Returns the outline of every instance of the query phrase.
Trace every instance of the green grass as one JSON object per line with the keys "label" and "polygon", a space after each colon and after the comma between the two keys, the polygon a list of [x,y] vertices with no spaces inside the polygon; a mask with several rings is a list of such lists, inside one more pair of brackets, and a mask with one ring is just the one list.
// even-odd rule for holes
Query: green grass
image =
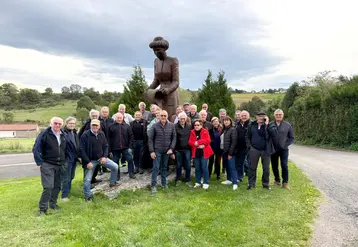
{"label": "green grass", "polygon": [[318,203],[319,193],[304,174],[291,163],[290,168],[290,179],[292,190],[288,191],[278,187],[273,187],[272,191],[267,191],[259,187],[252,191],[247,191],[245,185],[240,185],[238,191],[232,191],[232,187],[223,185],[212,179],[208,193],[200,189],[189,189],[184,184],[175,188],[171,182],[167,191],[159,189],[157,195],[152,196],[147,189],[132,191],[122,191],[117,199],[110,201],[102,195],[96,195],[94,203],[85,203],[82,198],[82,169],[78,168],[73,187],[71,201],[58,203],[63,209],[59,212],[53,212],[49,215],[41,217],[36,217],[38,202],[41,192],[40,178],[35,178],[0,180],[0,241],[2,246],[189,246],[308,246],[311,233],[310,225],[315,217]]}
{"label": "green grass", "polygon": [[[65,102],[61,102],[60,104],[53,107],[45,108],[40,108],[25,110],[16,110],[12,111],[14,114],[14,121],[17,122],[29,120],[35,121],[41,124],[46,124],[47,126],[50,120],[53,116],[57,116],[62,118],[64,119],[74,114],[76,111],[77,104],[76,101],[67,101]],[[4,111],[5,110],[0,110],[0,117]]]}
{"label": "green grass", "polygon": [[239,106],[241,103],[251,101],[252,99],[252,97],[257,96],[261,98],[264,102],[266,102],[272,99],[276,99],[277,98],[282,97],[285,95],[283,94],[262,94],[256,93],[254,94],[232,94],[233,102],[234,100],[235,105]]}
{"label": "green grass", "polygon": [[27,152],[31,152],[35,139],[33,138],[1,138],[0,141],[0,153],[8,153]]}

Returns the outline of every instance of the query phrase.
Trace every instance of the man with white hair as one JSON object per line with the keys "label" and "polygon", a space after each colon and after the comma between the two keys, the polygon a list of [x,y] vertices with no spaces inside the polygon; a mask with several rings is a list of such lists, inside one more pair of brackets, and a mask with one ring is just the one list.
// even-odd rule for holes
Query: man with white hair
{"label": "man with white hair", "polygon": [[110,125],[114,123],[114,119],[109,117],[109,108],[105,106],[106,107],[102,107],[101,110],[99,119],[101,123],[102,130],[104,133],[107,139],[108,139],[108,129]]}
{"label": "man with white hair", "polygon": [[207,121],[207,114],[206,110],[201,110],[199,113],[199,119],[202,121],[203,127],[209,131],[212,129],[212,125],[210,121]]}
{"label": "man with white hair", "polygon": [[289,146],[294,142],[294,138],[292,126],[287,122],[283,120],[284,114],[281,109],[277,109],[274,113],[275,121],[272,121],[270,124],[273,128],[276,136],[272,139],[275,147],[276,152],[271,155],[271,164],[275,179],[275,184],[280,186],[281,182],[278,165],[278,160],[280,159],[281,168],[282,172],[282,186],[287,189],[290,189],[288,182],[288,166]]}
{"label": "man with white hair", "polygon": [[208,111],[208,104],[204,103],[203,105],[202,103],[202,110],[205,110],[207,113],[207,117],[206,121],[211,122],[212,118],[213,118],[213,114],[212,113]]}
{"label": "man with white hair", "polygon": [[190,113],[189,111],[188,116],[190,119],[191,123],[194,123],[195,120],[199,119],[199,115],[197,111],[197,106],[193,104],[190,107]]}
{"label": "man with white hair", "polygon": [[58,117],[53,117],[50,122],[50,126],[40,133],[35,142],[33,149],[34,160],[39,167],[40,165],[41,177],[41,181],[43,188],[42,195],[39,204],[39,211],[38,216],[47,214],[48,206],[52,209],[57,210],[59,209],[57,202],[58,195],[61,189],[61,175],[65,169],[66,155],[66,140],[63,132],[61,129],[64,120]]}
{"label": "man with white hair", "polygon": [[142,116],[142,119],[147,120],[148,120],[150,113],[149,111],[146,111],[146,104],[144,102],[140,102],[138,106]]}
{"label": "man with white hair", "polygon": [[[125,112],[126,110],[126,106],[123,104],[119,104],[118,109],[118,113],[121,113],[124,117],[124,122],[129,125],[130,125],[131,122],[134,121],[134,118],[129,114]],[[115,115],[114,115],[111,117],[115,120],[113,121],[117,120],[115,119]]]}

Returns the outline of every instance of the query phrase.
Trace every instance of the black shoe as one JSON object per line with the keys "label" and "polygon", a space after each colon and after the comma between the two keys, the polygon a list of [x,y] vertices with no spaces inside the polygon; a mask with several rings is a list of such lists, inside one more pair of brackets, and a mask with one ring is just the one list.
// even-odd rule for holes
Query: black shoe
{"label": "black shoe", "polygon": [[102,169],[103,173],[109,173],[110,171],[110,170],[104,167]]}
{"label": "black shoe", "polygon": [[45,210],[40,210],[37,215],[38,216],[47,215],[47,211]]}
{"label": "black shoe", "polygon": [[136,169],[135,167],[134,174],[138,174],[139,173],[139,169],[137,167]]}
{"label": "black shoe", "polygon": [[88,202],[93,202],[93,197],[88,197],[90,198],[85,198],[85,201]]}
{"label": "black shoe", "polygon": [[103,181],[100,179],[96,179],[96,178],[91,181],[92,184],[97,183],[99,183]]}
{"label": "black shoe", "polygon": [[144,170],[140,168],[139,169],[139,174],[143,174],[144,172]]}
{"label": "black shoe", "polygon": [[60,208],[57,204],[55,206],[51,206],[49,207],[53,210],[57,210],[55,211],[61,210],[61,206]]}
{"label": "black shoe", "polygon": [[216,180],[218,181],[222,178],[220,176],[217,176]]}
{"label": "black shoe", "polygon": [[124,172],[124,174],[129,174],[128,170],[127,172]]}
{"label": "black shoe", "polygon": [[253,188],[253,186],[249,186],[248,185],[247,190],[252,190]]}
{"label": "black shoe", "polygon": [[131,173],[130,175],[129,173],[129,176],[131,179],[135,179],[137,177],[133,174],[135,173]]}
{"label": "black shoe", "polygon": [[267,190],[271,190],[271,187],[269,186],[263,186],[263,188]]}

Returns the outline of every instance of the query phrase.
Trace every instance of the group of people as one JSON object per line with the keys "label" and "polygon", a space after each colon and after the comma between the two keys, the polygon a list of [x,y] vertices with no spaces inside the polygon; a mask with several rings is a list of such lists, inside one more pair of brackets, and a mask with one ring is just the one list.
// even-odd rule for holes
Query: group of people
{"label": "group of people", "polygon": [[[288,180],[288,148],[294,141],[293,131],[291,125],[283,120],[284,114],[282,110],[278,109],[274,112],[275,119],[270,122],[268,116],[263,112],[258,112],[255,120],[251,121],[249,112],[237,110],[234,120],[229,117],[225,109],[220,109],[218,117],[209,112],[207,103],[202,105],[202,109],[198,111],[197,106],[186,102],[182,106],[178,106],[175,115],[171,116],[164,110],[153,104],[147,112],[145,102],[140,102],[134,116],[127,113],[124,103],[119,105],[118,112],[111,117],[108,107],[103,107],[101,111],[93,110],[89,111],[89,118],[77,133],[76,126],[76,119],[72,116],[64,120],[58,117],[53,117],[50,122],[50,126],[39,134],[33,148],[34,160],[40,168],[43,190],[39,205],[39,215],[46,214],[49,206],[52,209],[59,209],[56,201],[61,190],[61,200],[68,201],[72,182],[75,175],[77,161],[81,163],[84,170],[84,183],[83,188],[85,201],[93,201],[93,196],[91,190],[100,180],[96,178],[99,173],[110,172],[110,178],[109,187],[115,188],[121,185],[121,171],[122,166],[128,166],[127,176],[131,179],[136,179],[136,174],[142,174],[147,170],[152,173],[151,190],[153,194],[157,193],[157,176],[161,174],[161,185],[163,189],[167,189],[167,178],[168,164],[174,164],[176,172],[175,185],[185,182],[188,187],[208,189],[211,174],[215,174],[217,180],[221,180],[221,175],[226,173],[226,180],[221,183],[227,185],[232,185],[233,190],[237,190],[238,186],[244,179],[244,174],[248,176],[248,191],[256,186],[256,178],[258,163],[260,159],[263,167],[262,186],[266,189],[271,189],[269,181],[271,163],[276,185],[289,189]],[[195,183],[191,184],[191,170],[192,164],[195,168]],[[279,172],[279,158],[281,166],[282,176]],[[183,169],[186,171],[182,180]]]}

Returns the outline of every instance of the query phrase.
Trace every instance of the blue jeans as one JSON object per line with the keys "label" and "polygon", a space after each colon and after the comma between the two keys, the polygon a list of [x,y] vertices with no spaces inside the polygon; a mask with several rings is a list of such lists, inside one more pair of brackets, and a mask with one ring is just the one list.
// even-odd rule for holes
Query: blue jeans
{"label": "blue jeans", "polygon": [[66,170],[63,172],[62,177],[62,193],[61,198],[67,198],[70,192],[72,185],[72,180],[73,180],[75,176],[76,166],[76,160],[67,160],[66,166]]}
{"label": "blue jeans", "polygon": [[[92,195],[90,188],[91,186],[91,181],[93,173],[95,169],[99,165],[99,160],[95,160],[90,162],[94,165],[93,166],[91,169],[85,168],[84,171],[84,197],[87,199],[91,197]],[[110,179],[110,184],[116,184],[118,169],[118,165],[114,162],[108,158],[106,158],[106,164],[102,165],[105,167],[111,170]]]}
{"label": "blue jeans", "polygon": [[176,152],[176,181],[181,180],[182,170],[183,165],[185,169],[185,180],[186,182],[190,182],[191,168],[191,163],[190,165],[191,157],[191,151],[189,150],[182,150]]}
{"label": "blue jeans", "polygon": [[166,177],[168,160],[169,156],[167,153],[163,153],[155,152],[156,156],[157,157],[153,160],[152,179],[152,187],[155,187],[157,183],[157,178],[159,170],[160,168],[161,174],[161,184],[163,187],[166,186]]}
{"label": "blue jeans", "polygon": [[[122,150],[118,150],[112,151],[113,157],[113,161],[117,164],[119,164],[119,161],[122,156],[122,160],[125,159],[128,163],[128,173],[131,174],[134,172],[134,165],[132,155],[129,151],[129,149],[120,149]],[[120,177],[120,170],[118,167],[118,180]]]}
{"label": "blue jeans", "polygon": [[134,144],[133,151],[133,153],[134,165],[136,169],[143,168],[142,161],[143,163],[142,159],[144,150],[144,145],[143,140],[136,140]]}
{"label": "blue jeans", "polygon": [[227,176],[227,180],[231,181],[234,184],[238,184],[237,174],[236,165],[236,156],[232,156],[231,160],[228,159],[228,154],[223,154],[223,163],[227,164],[226,165]]}
{"label": "blue jeans", "polygon": [[245,161],[247,157],[247,154],[245,149],[241,150],[239,150],[237,154],[236,161],[237,176],[239,181],[242,182],[244,179],[244,174],[245,170],[248,171],[245,168]]}
{"label": "blue jeans", "polygon": [[195,175],[196,183],[200,184],[201,182],[201,177],[203,177],[204,183],[205,184],[209,184],[209,178],[208,163],[208,159],[206,159],[203,157],[196,157],[194,158],[195,170]]}

